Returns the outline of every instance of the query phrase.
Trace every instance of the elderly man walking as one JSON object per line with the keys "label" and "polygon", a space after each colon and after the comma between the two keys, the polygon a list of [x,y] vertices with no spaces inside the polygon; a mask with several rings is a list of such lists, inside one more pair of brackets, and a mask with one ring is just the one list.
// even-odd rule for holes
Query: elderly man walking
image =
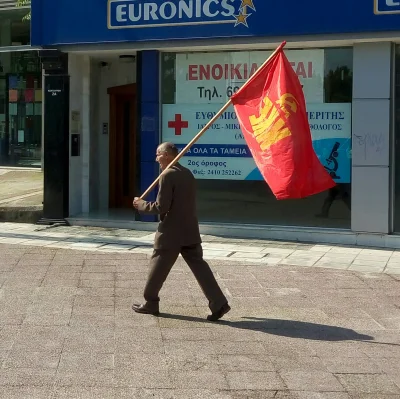
{"label": "elderly man walking", "polygon": [[[220,288],[208,264],[203,258],[203,253],[196,210],[196,183],[191,171],[177,163],[176,165],[166,171],[160,178],[158,195],[155,202],[147,202],[138,198],[134,199],[133,206],[142,214],[160,214],[160,221],[155,238],[154,249],[151,259],[151,268],[144,292],[145,304],[134,304],[132,307],[135,312],[155,315],[159,315],[159,293],[172,267],[180,253],[193,273],[208,300],[211,313],[206,320],[215,321],[219,319],[230,310],[227,300]],[[156,159],[163,171],[173,161],[178,154],[178,148],[173,143],[163,143],[157,148]]]}

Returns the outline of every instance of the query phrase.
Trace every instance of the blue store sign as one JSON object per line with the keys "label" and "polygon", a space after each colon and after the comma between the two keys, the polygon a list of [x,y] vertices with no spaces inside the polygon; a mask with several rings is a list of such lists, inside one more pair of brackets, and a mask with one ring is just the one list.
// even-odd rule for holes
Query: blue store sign
{"label": "blue store sign", "polygon": [[148,2],[132,0],[109,0],[108,5],[108,25],[109,29],[139,28],[154,28],[158,27],[209,24],[233,24],[236,26],[241,24],[248,27],[247,19],[256,11],[254,0],[241,0],[237,1],[233,0],[189,0],[154,2]]}
{"label": "blue store sign", "polygon": [[156,40],[193,39],[276,36],[327,34],[390,31],[400,30],[400,0],[339,0],[331,1],[311,0],[305,1],[291,0],[159,0],[75,0],[32,0],[32,45],[51,46],[70,44],[149,41]]}
{"label": "blue store sign", "polygon": [[375,0],[375,14],[400,14],[400,1],[396,0]]}

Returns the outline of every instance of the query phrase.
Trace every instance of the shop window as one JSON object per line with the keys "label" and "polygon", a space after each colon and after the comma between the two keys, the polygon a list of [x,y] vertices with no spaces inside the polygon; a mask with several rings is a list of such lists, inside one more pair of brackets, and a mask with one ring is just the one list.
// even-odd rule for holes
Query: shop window
{"label": "shop window", "polygon": [[42,77],[39,58],[34,50],[27,52],[6,52],[0,54],[0,63],[3,69],[0,73],[0,166],[18,166],[41,167],[42,111]]}
{"label": "shop window", "polygon": [[[255,165],[252,157],[243,157],[240,148],[246,146],[234,110],[231,106],[180,162],[190,169],[198,181],[198,207],[199,219],[204,222],[267,224],[328,227],[333,228],[350,228],[351,186],[351,117],[353,48],[329,48],[322,49],[286,50],[286,54],[298,76],[303,87],[315,151],[321,162],[337,184],[334,189],[300,200],[277,201]],[[181,148],[185,146],[269,55],[271,51],[183,53],[166,53],[162,55],[162,140],[175,142]]]}
{"label": "shop window", "polygon": [[1,11],[0,16],[0,46],[15,46],[30,45],[30,22],[24,19],[24,16],[28,13],[26,8],[19,9],[14,9]]}

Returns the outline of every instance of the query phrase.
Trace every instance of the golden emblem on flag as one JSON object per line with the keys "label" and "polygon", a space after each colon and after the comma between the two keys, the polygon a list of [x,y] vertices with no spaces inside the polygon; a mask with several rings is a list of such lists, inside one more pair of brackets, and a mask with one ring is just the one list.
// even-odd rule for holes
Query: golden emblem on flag
{"label": "golden emblem on flag", "polygon": [[281,116],[282,110],[287,120],[291,114],[297,113],[298,104],[296,99],[291,93],[286,93],[280,97],[280,99],[274,102],[267,96],[263,100],[259,116],[253,115],[248,118],[252,127],[254,136],[259,144],[262,150],[267,150],[270,146],[291,135],[291,131],[287,125],[287,121]]}

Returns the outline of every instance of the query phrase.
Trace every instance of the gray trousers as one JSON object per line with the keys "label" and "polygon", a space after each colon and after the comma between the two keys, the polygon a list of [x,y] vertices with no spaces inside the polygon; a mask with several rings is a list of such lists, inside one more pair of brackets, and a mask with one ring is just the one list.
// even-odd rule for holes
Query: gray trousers
{"label": "gray trousers", "polygon": [[203,252],[201,244],[196,245],[174,249],[154,249],[151,259],[151,268],[144,292],[144,297],[146,301],[146,307],[154,311],[159,310],[159,293],[172,267],[180,254],[181,254],[191,270],[200,286],[208,301],[211,312],[217,312],[227,301],[218,284],[208,264],[203,258]]}

